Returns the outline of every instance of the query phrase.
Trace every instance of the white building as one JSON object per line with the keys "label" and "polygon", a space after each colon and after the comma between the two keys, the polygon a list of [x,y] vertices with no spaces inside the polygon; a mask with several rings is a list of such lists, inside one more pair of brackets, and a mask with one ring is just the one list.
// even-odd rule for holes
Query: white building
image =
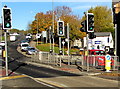
{"label": "white building", "polygon": [[[113,38],[111,32],[95,32],[94,35],[96,35],[96,38],[92,39],[88,39],[88,49],[97,49],[106,50],[104,49],[108,47],[109,48],[113,48],[114,42],[113,43]],[[84,47],[87,47],[86,41],[86,37],[84,37],[83,41],[84,39]]]}
{"label": "white building", "polygon": [[82,47],[82,43],[80,38],[79,40],[75,40],[73,44],[73,46],[75,46]]}

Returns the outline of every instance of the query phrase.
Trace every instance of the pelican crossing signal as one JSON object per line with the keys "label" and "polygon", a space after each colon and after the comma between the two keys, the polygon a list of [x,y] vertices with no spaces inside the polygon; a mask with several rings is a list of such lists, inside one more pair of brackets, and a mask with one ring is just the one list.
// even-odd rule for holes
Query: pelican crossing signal
{"label": "pelican crossing signal", "polygon": [[2,11],[2,15],[3,25],[3,29],[11,29],[12,24],[11,21],[11,8],[3,8]]}
{"label": "pelican crossing signal", "polygon": [[85,20],[81,22],[81,26],[83,26],[79,29],[81,30],[79,31],[86,32],[87,28],[87,21]]}
{"label": "pelican crossing signal", "polygon": [[58,36],[64,36],[64,21],[58,21],[57,24],[57,30]]}
{"label": "pelican crossing signal", "polygon": [[87,32],[94,32],[94,14],[92,13],[87,13],[87,23],[88,29],[87,27]]}

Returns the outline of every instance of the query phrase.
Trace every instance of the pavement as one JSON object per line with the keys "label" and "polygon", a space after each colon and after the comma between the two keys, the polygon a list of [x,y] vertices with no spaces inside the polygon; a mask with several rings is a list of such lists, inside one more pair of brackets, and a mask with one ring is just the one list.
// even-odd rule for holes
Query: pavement
{"label": "pavement", "polygon": [[6,72],[5,68],[1,68],[0,71],[0,82],[1,80],[0,84],[0,88],[3,89],[15,89],[13,88],[18,89],[52,89],[56,88],[56,87],[49,84],[43,83],[45,82],[38,81],[29,76],[22,74],[18,74],[20,73],[13,72],[9,70],[8,69],[8,74],[11,74],[7,76],[6,77]]}
{"label": "pavement", "polygon": [[[63,63],[62,63],[60,68],[59,64],[58,66],[51,65],[48,65],[47,66],[58,70],[65,71],[73,73],[81,74],[85,75],[94,76],[102,78],[114,80],[119,81],[120,79],[119,80],[120,74],[120,70],[111,70],[111,72],[106,72],[106,71],[102,69],[98,69],[91,67],[90,66],[89,71],[87,71],[87,67],[83,66],[74,65],[70,65]],[[37,43],[33,41],[32,40],[30,44],[33,48],[34,47],[37,49],[35,45]],[[39,65],[47,67],[46,66],[46,65],[40,64]],[[36,64],[31,62],[30,62],[32,64]]]}
{"label": "pavement", "polygon": [[[80,74],[85,75],[98,77],[107,79],[119,81],[120,72],[118,71],[112,71],[108,73],[100,69],[97,69],[93,68],[92,70],[88,71],[85,70],[87,69],[81,66],[73,65],[69,65],[62,63],[60,68],[60,66],[51,65],[41,64],[30,62],[26,62],[29,64],[35,65],[38,66],[42,66],[51,68],[62,71],[66,71],[72,73]],[[46,87],[45,84],[41,85],[33,79],[28,76],[23,74],[19,74],[14,72],[11,72],[9,69],[8,74],[11,74],[8,76],[6,76],[6,72],[5,68],[1,68],[0,71],[0,79],[2,82],[2,89],[9,89],[7,88],[12,89],[13,87],[27,87],[24,89],[30,89],[31,86],[32,88],[33,89],[34,86],[34,89],[35,89],[39,87],[41,87],[41,89],[44,87]],[[33,45],[31,46],[36,46],[32,43]],[[18,89],[20,88],[16,88]]]}

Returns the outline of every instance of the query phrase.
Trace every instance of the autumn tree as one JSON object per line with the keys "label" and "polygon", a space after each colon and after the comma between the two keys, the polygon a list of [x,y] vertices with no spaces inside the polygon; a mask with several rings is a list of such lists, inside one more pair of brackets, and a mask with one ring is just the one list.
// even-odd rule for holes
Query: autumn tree
{"label": "autumn tree", "polygon": [[95,8],[91,7],[93,8],[90,8],[88,12],[94,13],[94,25],[95,27],[94,28],[96,32],[102,32],[109,31],[113,31],[112,17],[112,13],[111,9],[106,6],[96,6]]}
{"label": "autumn tree", "polygon": [[[57,30],[57,22],[59,19],[63,21],[64,21],[65,25],[66,28],[67,25],[67,23],[69,23],[70,31],[70,38],[72,42],[76,39],[84,38],[82,37],[85,36],[85,33],[81,32],[80,29],[80,23],[81,19],[77,16],[72,14],[72,9],[66,6],[59,6],[55,8],[54,11],[49,11],[48,11],[45,13],[41,12],[36,14],[35,19],[32,23],[33,24],[29,24],[29,28],[30,26],[29,30],[33,33],[37,33],[37,31],[41,33],[41,32],[46,30],[49,29],[50,25],[52,28],[53,22],[52,24],[53,18],[52,18],[53,16],[53,12],[54,12],[54,18],[55,16],[54,22],[54,26],[55,38],[58,39]],[[64,29],[66,30],[68,29]],[[56,39],[55,41],[57,41]]]}
{"label": "autumn tree", "polygon": [[84,35],[85,37],[85,33],[84,33],[79,30],[80,28],[80,20],[78,16],[72,14],[72,9],[66,6],[59,6],[55,8],[56,21],[60,20],[59,19],[64,21],[65,25],[66,28],[68,22],[70,26],[70,37],[71,41],[74,41],[75,39],[79,39],[83,37]]}

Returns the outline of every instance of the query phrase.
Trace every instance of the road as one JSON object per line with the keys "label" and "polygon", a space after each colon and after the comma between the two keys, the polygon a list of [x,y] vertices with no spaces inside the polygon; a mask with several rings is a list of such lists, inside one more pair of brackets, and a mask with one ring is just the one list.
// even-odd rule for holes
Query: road
{"label": "road", "polygon": [[[118,86],[118,81],[105,79],[100,78],[86,75],[77,74],[69,73],[64,71],[54,70],[56,69],[40,66],[36,66],[29,64],[23,63],[25,59],[26,60],[29,60],[30,58],[25,56],[21,54],[17,51],[17,46],[20,41],[21,40],[25,37],[24,36],[20,36],[19,40],[15,41],[17,42],[9,43],[9,47],[7,48],[9,48],[8,53],[9,51],[9,56],[13,58],[13,60],[9,60],[9,69],[13,70],[12,71],[12,72],[16,72],[22,74],[24,74],[28,76],[33,78],[33,79],[41,82],[41,81],[46,83],[52,85],[65,88],[76,89],[76,88],[81,89],[79,88],[84,89],[83,87],[92,87],[92,89],[94,89],[100,87],[103,89],[105,88],[106,89],[119,89],[117,88]],[[23,62],[21,62],[22,60]]]}

